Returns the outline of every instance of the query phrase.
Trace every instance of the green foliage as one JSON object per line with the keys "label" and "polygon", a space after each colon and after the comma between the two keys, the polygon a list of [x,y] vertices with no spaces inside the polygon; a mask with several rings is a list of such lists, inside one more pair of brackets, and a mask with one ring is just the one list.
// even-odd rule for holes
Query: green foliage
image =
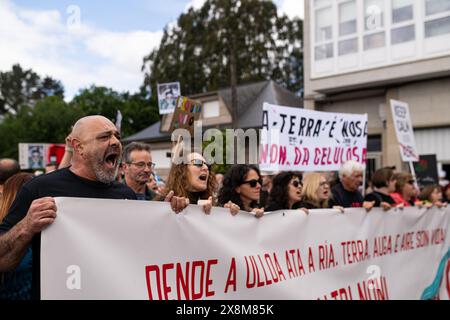
{"label": "green foliage", "polygon": [[83,90],[74,98],[70,104],[75,108],[81,110],[83,115],[103,115],[115,123],[118,109],[120,110],[123,118],[121,126],[122,136],[126,137],[151,125],[159,120],[159,115],[155,100],[150,100],[145,97],[143,93],[130,94],[128,93],[119,93],[109,88],[93,86]]}
{"label": "green foliage", "polygon": [[302,52],[301,46],[303,25],[300,19],[291,20],[285,16],[278,16],[275,4],[271,1],[247,0],[207,0],[201,9],[196,10],[192,9],[178,18],[177,26],[171,29],[166,27],[160,46],[144,58],[143,68],[146,72],[143,88],[155,88],[157,83],[180,81],[182,93],[186,95],[210,91],[230,86],[231,73],[230,64],[231,56],[235,57],[238,84],[271,79],[292,91],[300,93],[303,87]]}
{"label": "green foliage", "polygon": [[[204,140],[202,144],[202,149],[204,152],[206,147],[214,145],[215,151],[212,155],[211,153],[212,158],[208,158],[205,154],[203,155],[207,158],[205,160],[210,163],[213,163],[212,168],[213,173],[220,173],[225,174],[232,165],[226,163],[227,156],[226,152],[231,147],[226,145],[232,143],[232,142],[226,140],[226,129],[220,130],[222,138],[222,142],[221,146],[215,138],[211,138],[210,141]],[[216,152],[216,151],[221,159],[220,163],[215,162]]]}
{"label": "green foliage", "polygon": [[20,65],[17,64],[12,66],[12,70],[7,72],[0,72],[0,114],[11,113],[17,113],[23,105],[33,105],[38,101],[49,96],[55,96],[63,98],[64,90],[61,82],[54,80],[49,77],[42,78],[31,70],[23,70]]}
{"label": "green foliage", "polygon": [[16,115],[7,114],[0,125],[0,143],[1,157],[10,157],[18,159],[18,142],[64,143],[65,138],[70,131],[70,127],[82,114],[79,110],[75,109],[68,105],[60,97],[54,96],[52,97],[47,97],[36,103],[35,107],[23,106]]}
{"label": "green foliage", "polygon": [[[103,115],[115,123],[118,109],[122,114],[122,136],[128,136],[149,126],[159,120],[159,116],[156,101],[146,97],[143,91],[135,94],[119,93],[109,88],[92,86],[79,92],[70,103],[65,102],[62,95],[63,89],[59,82],[47,77],[42,82],[39,76],[30,70],[22,73],[20,66],[14,66],[11,74],[7,73],[7,78],[14,74],[14,83],[25,83],[28,89],[27,81],[39,84],[40,94],[30,94],[17,95],[17,99],[7,99],[2,101],[15,101],[16,107],[12,108],[13,112],[6,112],[0,116],[0,157],[7,157],[18,158],[18,143],[64,143],[66,137],[76,120],[86,115]],[[0,88],[12,87],[5,83],[5,74],[0,74],[4,78],[0,78]]]}

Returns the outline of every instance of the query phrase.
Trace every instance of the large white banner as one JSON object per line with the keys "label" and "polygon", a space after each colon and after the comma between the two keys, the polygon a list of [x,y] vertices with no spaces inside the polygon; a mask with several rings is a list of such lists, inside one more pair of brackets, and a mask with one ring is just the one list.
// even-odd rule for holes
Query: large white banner
{"label": "large white banner", "polygon": [[408,104],[404,102],[393,100],[391,100],[391,108],[395,130],[396,130],[396,134],[399,145],[402,161],[407,162],[412,162],[419,161],[419,157],[415,142],[414,134],[413,129],[411,122]]}
{"label": "large white banner", "polygon": [[168,203],[139,201],[57,198],[58,216],[54,223],[41,234],[41,299],[364,299],[448,299],[450,287],[449,241],[450,209],[400,209],[387,212],[375,209],[368,213],[361,209],[349,209],[343,214],[333,210],[314,210],[308,215],[296,210],[270,213],[259,219],[248,213],[242,212],[232,217],[226,209],[214,207],[210,215],[205,215],[200,207],[191,205],[178,215],[172,212]]}
{"label": "large white banner", "polygon": [[278,106],[265,103],[263,107],[263,125],[261,133],[260,152],[260,167],[262,171],[285,171],[289,170],[308,171],[332,171],[339,170],[341,164],[349,160],[354,160],[365,165],[366,159],[367,131],[367,115],[322,112],[305,109]]}

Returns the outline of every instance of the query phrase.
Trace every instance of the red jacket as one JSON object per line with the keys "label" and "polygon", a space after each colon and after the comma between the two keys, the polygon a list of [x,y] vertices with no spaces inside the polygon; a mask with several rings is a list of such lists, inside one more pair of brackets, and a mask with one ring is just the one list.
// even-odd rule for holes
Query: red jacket
{"label": "red jacket", "polygon": [[403,198],[401,194],[397,193],[392,193],[390,195],[397,205],[400,204],[404,204],[405,207],[411,206],[411,204]]}

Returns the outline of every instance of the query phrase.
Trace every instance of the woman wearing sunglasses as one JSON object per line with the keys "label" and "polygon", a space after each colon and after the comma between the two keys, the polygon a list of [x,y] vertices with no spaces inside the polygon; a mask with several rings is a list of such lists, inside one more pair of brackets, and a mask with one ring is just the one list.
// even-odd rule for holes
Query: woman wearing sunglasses
{"label": "woman wearing sunglasses", "polygon": [[237,213],[239,209],[254,213],[256,217],[260,217],[264,215],[264,209],[260,208],[258,203],[260,198],[260,194],[262,183],[261,176],[259,170],[256,166],[252,165],[239,164],[231,167],[225,175],[222,188],[219,192],[218,201],[219,205],[223,207],[230,208],[231,213],[233,214]]}
{"label": "woman wearing sunglasses", "polygon": [[178,164],[173,163],[170,170],[165,188],[161,195],[160,199],[166,199],[166,201],[174,196],[178,199],[182,199],[183,203],[180,207],[180,203],[172,204],[172,207],[176,213],[181,211],[189,204],[197,204],[202,205],[206,214],[209,214],[213,204],[213,195],[216,189],[216,180],[214,176],[202,155],[198,153],[193,152],[188,154],[183,159],[182,163]]}
{"label": "woman wearing sunglasses", "polygon": [[414,185],[414,180],[412,175],[409,173],[400,172],[402,173],[396,173],[393,177],[394,181],[396,179],[395,192],[390,195],[395,202],[398,207],[398,205],[406,207],[414,206],[415,202],[416,189]]}
{"label": "woman wearing sunglasses", "polygon": [[273,178],[272,187],[269,197],[269,203],[265,211],[273,211],[287,209],[295,209],[300,208],[299,204],[301,200],[302,182],[301,184],[302,176],[300,172],[287,171],[278,174]]}

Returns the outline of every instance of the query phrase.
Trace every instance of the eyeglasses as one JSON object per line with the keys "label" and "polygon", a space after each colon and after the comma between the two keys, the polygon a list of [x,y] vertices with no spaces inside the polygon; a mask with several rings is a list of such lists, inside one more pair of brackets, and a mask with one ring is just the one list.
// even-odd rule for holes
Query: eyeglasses
{"label": "eyeglasses", "polygon": [[292,184],[295,188],[299,188],[300,187],[301,189],[302,185],[298,180],[294,180],[292,183]]}
{"label": "eyeglasses", "polygon": [[191,164],[199,168],[202,168],[204,164],[205,165],[206,165],[209,171],[210,171],[211,165],[210,165],[205,161],[204,161],[201,159],[193,159],[192,161],[191,159]]}
{"label": "eyeglasses", "polygon": [[262,179],[257,179],[259,180],[253,179],[251,180],[242,182],[241,185],[244,184],[249,184],[251,188],[255,188],[257,186],[258,182],[261,187],[262,185]]}
{"label": "eyeglasses", "polygon": [[150,169],[154,169],[155,167],[155,163],[151,162],[146,163],[144,162],[138,162],[136,163],[130,162],[127,164],[131,164],[136,166],[137,168],[142,169],[146,167],[147,165]]}
{"label": "eyeglasses", "polygon": [[329,186],[329,182],[325,181],[324,182],[320,182],[319,185],[321,187],[325,186]]}

